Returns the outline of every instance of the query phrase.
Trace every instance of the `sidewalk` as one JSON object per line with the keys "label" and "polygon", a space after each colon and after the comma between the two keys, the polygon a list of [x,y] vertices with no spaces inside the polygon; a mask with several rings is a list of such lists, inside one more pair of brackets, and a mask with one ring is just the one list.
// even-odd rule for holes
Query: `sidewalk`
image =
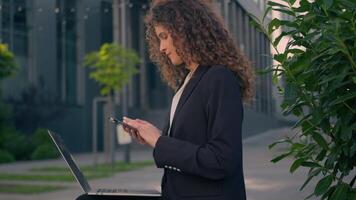
{"label": "sidewalk", "polygon": [[[288,173],[291,160],[283,160],[275,164],[269,161],[277,154],[275,149],[272,151],[268,150],[268,145],[277,140],[283,138],[284,135],[292,133],[288,128],[281,128],[268,131],[264,133],[248,138],[243,141],[244,157],[244,168],[246,187],[248,200],[298,200],[303,199],[311,193],[316,180],[312,181],[301,193],[299,189],[306,178],[306,169],[300,168],[293,174]],[[130,189],[134,188],[147,189],[151,189],[159,187],[162,174],[162,170],[155,168],[155,166],[151,166],[143,169],[134,171],[119,173],[109,178],[97,179],[89,182],[93,188],[105,187],[110,188],[126,188]],[[0,200],[45,200],[49,199],[54,200],[73,199],[83,193],[77,183],[74,182],[66,185],[70,188],[54,192],[31,195],[5,194],[0,193]],[[31,168],[49,166],[65,166],[64,160],[59,160],[28,162],[0,165],[0,172],[19,172]],[[149,148],[132,152],[132,161],[147,160],[152,160],[152,150]],[[82,155],[74,155],[78,165],[87,165],[93,162],[91,155],[86,154]],[[122,160],[122,151],[116,160]],[[99,161],[101,162],[105,159],[101,153]]]}

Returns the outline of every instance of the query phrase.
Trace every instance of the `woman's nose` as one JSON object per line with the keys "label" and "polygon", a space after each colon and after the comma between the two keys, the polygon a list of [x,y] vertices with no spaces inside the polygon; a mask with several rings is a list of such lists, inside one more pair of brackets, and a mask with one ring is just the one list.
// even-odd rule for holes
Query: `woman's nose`
{"label": "woman's nose", "polygon": [[166,46],[165,48],[164,44],[160,43],[160,51],[162,54],[166,54]]}

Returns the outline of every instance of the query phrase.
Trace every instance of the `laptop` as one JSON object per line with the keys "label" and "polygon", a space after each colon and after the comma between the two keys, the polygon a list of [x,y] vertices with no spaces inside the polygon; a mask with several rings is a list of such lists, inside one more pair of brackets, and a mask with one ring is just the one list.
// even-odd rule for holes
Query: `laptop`
{"label": "laptop", "polygon": [[48,133],[55,144],[56,146],[63,158],[66,162],[75,178],[80,185],[84,192],[88,195],[107,195],[114,196],[112,195],[121,196],[131,196],[154,197],[160,197],[161,195],[160,191],[154,190],[142,190],[120,189],[102,189],[92,190],[92,189],[87,180],[75,162],[73,157],[64,144],[64,143],[61,137],[57,134],[52,131],[48,130]]}

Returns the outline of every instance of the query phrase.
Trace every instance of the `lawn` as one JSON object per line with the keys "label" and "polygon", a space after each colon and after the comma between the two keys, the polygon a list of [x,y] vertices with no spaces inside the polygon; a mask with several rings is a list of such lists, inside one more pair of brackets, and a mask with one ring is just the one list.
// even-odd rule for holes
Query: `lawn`
{"label": "lawn", "polygon": [[[33,181],[66,182],[71,182],[75,181],[75,179],[68,168],[66,167],[48,166],[50,167],[34,168],[22,173],[0,173],[0,181],[5,181],[9,180],[14,181]],[[117,173],[133,170],[139,169],[144,167],[154,165],[153,161],[144,161],[140,162],[136,162],[128,164],[123,162],[117,162],[112,169],[111,164],[99,164],[96,166],[82,166],[81,170],[87,179],[95,179],[109,177]],[[14,184],[0,184],[0,193],[37,193],[53,191],[59,189],[63,189],[63,187],[56,186],[40,185]]]}

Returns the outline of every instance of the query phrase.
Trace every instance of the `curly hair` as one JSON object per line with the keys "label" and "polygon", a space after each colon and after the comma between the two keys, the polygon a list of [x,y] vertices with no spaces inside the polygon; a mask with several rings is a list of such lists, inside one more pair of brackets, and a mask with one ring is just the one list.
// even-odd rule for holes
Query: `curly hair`
{"label": "curly hair", "polygon": [[156,35],[154,27],[160,25],[167,29],[173,40],[173,44],[175,47],[178,55],[185,61],[194,61],[197,63],[205,65],[222,65],[232,70],[236,76],[240,78],[240,87],[244,103],[250,103],[254,95],[254,91],[255,75],[249,60],[236,45],[228,30],[225,26],[222,18],[214,9],[212,5],[205,0],[166,0],[155,3],[151,8],[145,18],[146,29],[146,39],[148,43],[150,59],[158,66],[162,78],[171,88],[176,89],[187,73],[186,67],[178,67],[173,65],[165,54],[161,53],[159,49],[159,39]]}

